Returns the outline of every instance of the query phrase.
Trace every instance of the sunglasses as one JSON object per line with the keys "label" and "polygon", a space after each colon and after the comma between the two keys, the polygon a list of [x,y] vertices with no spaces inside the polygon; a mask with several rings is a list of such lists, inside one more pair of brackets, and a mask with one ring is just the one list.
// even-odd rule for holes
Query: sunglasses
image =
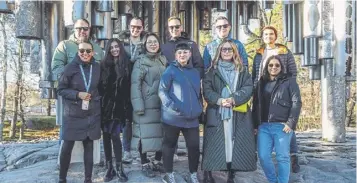
{"label": "sunglasses", "polygon": [[223,52],[227,52],[229,53],[233,52],[233,48],[221,48],[222,53]]}
{"label": "sunglasses", "polygon": [[88,54],[92,52],[92,49],[79,49],[80,54],[81,53],[85,53],[84,52],[88,53]]}
{"label": "sunglasses", "polygon": [[272,67],[275,65],[276,68],[279,68],[280,66],[280,64],[270,64],[267,66]]}
{"label": "sunglasses", "polygon": [[131,29],[136,29],[141,30],[142,28],[142,26],[138,26],[130,25]]}
{"label": "sunglasses", "polygon": [[225,29],[229,27],[229,24],[225,24],[223,25],[219,25],[215,27],[218,29],[225,28]]}
{"label": "sunglasses", "polygon": [[84,31],[88,31],[89,29],[89,27],[76,27],[75,29],[80,31],[83,30]]}
{"label": "sunglasses", "polygon": [[179,29],[181,25],[173,25],[175,26],[170,26],[168,27],[172,30],[174,30],[174,28],[177,29]]}

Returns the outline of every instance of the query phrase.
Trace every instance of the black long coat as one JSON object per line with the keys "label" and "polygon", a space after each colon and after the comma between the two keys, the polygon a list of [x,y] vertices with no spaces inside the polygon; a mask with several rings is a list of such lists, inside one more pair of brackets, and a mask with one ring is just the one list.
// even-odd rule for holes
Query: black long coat
{"label": "black long coat", "polygon": [[[92,58],[89,64],[84,64],[77,55],[73,61],[65,66],[63,74],[60,78],[57,91],[58,95],[62,96],[64,100],[64,104],[63,127],[62,136],[63,140],[76,141],[82,141],[89,137],[89,139],[94,140],[100,139],[101,135],[100,121],[101,115],[101,109],[100,104],[101,98],[98,91],[98,85],[100,77],[100,65]],[[89,92],[91,95],[91,99],[89,103],[89,110],[82,110],[82,100],[78,97],[78,93],[86,91],[84,82],[82,74],[80,69],[80,65],[82,65],[85,74],[88,82],[90,73],[90,65],[92,65],[92,80],[90,86]]]}

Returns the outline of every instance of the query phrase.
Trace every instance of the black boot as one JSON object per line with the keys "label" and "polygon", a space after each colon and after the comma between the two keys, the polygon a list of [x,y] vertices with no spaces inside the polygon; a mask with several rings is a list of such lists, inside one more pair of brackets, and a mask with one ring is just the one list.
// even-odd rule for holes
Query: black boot
{"label": "black boot", "polygon": [[117,162],[116,165],[116,172],[119,182],[126,182],[128,181],[128,177],[127,176],[124,172],[124,170],[122,162]]}
{"label": "black boot", "polygon": [[298,156],[296,155],[292,155],[291,158],[291,168],[293,173],[298,173],[300,170],[300,166],[298,160]]}
{"label": "black boot", "polygon": [[67,183],[66,179],[59,179],[58,183]]}
{"label": "black boot", "polygon": [[113,167],[112,162],[113,161],[107,161],[107,170],[104,178],[104,182],[108,182],[112,180],[116,174],[116,173]]}
{"label": "black boot", "polygon": [[212,172],[210,171],[204,171],[204,181],[202,182],[207,183],[215,183],[215,181],[212,175]]}
{"label": "black boot", "polygon": [[85,177],[84,183],[92,183],[92,181],[91,177]]}
{"label": "black boot", "polygon": [[234,183],[235,172],[233,171],[231,166],[233,165],[231,163],[227,163],[228,175],[227,183]]}

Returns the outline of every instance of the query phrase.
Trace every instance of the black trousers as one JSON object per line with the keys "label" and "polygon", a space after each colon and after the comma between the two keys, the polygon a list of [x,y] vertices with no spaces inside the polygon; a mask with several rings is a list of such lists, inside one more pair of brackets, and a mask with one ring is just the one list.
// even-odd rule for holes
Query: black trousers
{"label": "black trousers", "polygon": [[180,132],[182,132],[185,139],[187,150],[188,148],[188,155],[189,169],[190,173],[198,172],[197,171],[199,163],[199,158],[200,154],[199,149],[199,127],[191,128],[183,128],[170,125],[163,123],[164,136],[163,143],[163,160],[164,168],[166,173],[171,173],[173,170],[173,158],[175,151],[175,150]]}
{"label": "black trousers", "polygon": [[112,134],[105,132],[103,132],[103,141],[104,151],[106,162],[112,161],[112,144],[113,146],[114,153],[116,160],[117,164],[118,163],[122,161],[122,145],[120,137],[120,133],[118,134]]}
{"label": "black trousers", "polygon": [[[142,145],[140,140],[139,149],[140,157],[141,159],[141,163],[142,165],[150,162],[150,160],[148,160],[147,155],[147,153],[142,153]],[[162,156],[162,152],[161,151],[157,151],[156,153],[155,151],[155,160],[160,161],[161,161]]]}
{"label": "black trousers", "polygon": [[[60,167],[59,178],[63,180],[65,180],[66,179],[71,159],[71,156],[72,150],[74,146],[75,141],[70,141],[64,140],[63,143],[60,154]],[[84,149],[84,163],[85,171],[84,169],[86,179],[90,179],[92,177],[93,163],[93,141],[88,138],[83,141],[82,141]]]}

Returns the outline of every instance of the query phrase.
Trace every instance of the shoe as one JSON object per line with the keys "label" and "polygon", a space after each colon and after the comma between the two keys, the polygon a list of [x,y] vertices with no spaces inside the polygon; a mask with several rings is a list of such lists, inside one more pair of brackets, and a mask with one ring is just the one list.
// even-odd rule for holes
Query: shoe
{"label": "shoe", "polygon": [[300,170],[300,166],[298,160],[298,156],[296,155],[292,155],[291,158],[291,168],[293,173],[298,173]]}
{"label": "shoe", "polygon": [[188,177],[187,183],[199,183],[197,176],[197,173],[195,172],[196,173],[192,173],[189,178]]}
{"label": "shoe", "polygon": [[177,154],[174,154],[173,161],[174,162],[178,162],[179,160],[179,158]]}
{"label": "shoe", "polygon": [[112,180],[116,174],[116,173],[113,167],[112,162],[113,161],[107,161],[107,169],[106,173],[104,177],[104,182],[108,182]]}
{"label": "shoe", "polygon": [[118,178],[119,182],[126,182],[128,181],[128,177],[127,176],[124,172],[124,170],[122,162],[117,162],[116,167],[116,174]]}
{"label": "shoe", "polygon": [[234,183],[235,172],[234,171],[230,171],[229,170],[228,175],[227,183]]}
{"label": "shoe", "polygon": [[210,171],[204,171],[204,183],[215,183],[215,181],[212,175],[212,172]]}
{"label": "shoe", "polygon": [[150,163],[145,163],[147,164],[143,164],[142,167],[142,173],[147,177],[151,178],[155,177],[155,175],[152,169],[149,164]]}
{"label": "shoe", "polygon": [[166,173],[164,177],[162,179],[163,182],[166,183],[176,183],[175,178],[173,173]]}
{"label": "shoe", "polygon": [[132,156],[130,151],[124,151],[124,155],[122,159],[122,162],[125,164],[131,164],[133,160]]}
{"label": "shoe", "polygon": [[156,172],[165,173],[163,166],[163,165],[160,161],[154,160],[152,163],[152,170]]}
{"label": "shoe", "polygon": [[85,178],[84,183],[92,183],[92,182],[91,178]]}
{"label": "shoe", "polygon": [[58,183],[67,183],[66,179],[59,179]]}

